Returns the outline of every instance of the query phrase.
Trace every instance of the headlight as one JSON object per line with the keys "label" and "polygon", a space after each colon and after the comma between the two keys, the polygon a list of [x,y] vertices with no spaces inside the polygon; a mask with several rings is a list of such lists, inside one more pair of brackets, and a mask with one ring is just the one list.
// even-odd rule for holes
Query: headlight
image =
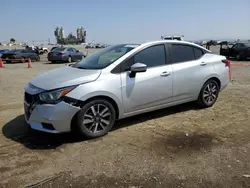
{"label": "headlight", "polygon": [[40,93],[39,96],[40,100],[46,103],[53,104],[60,102],[63,96],[64,96],[75,88],[77,86],[72,86],[74,87],[69,87],[56,90],[55,90],[48,92]]}

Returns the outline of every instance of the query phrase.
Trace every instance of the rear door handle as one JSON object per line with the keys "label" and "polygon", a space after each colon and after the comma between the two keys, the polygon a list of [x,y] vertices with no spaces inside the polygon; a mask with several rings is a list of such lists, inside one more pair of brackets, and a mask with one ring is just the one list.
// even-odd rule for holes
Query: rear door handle
{"label": "rear door handle", "polygon": [[160,76],[165,77],[171,74],[170,73],[170,72],[165,71],[163,72],[162,72]]}
{"label": "rear door handle", "polygon": [[208,64],[205,62],[201,62],[201,64],[199,65],[204,66]]}

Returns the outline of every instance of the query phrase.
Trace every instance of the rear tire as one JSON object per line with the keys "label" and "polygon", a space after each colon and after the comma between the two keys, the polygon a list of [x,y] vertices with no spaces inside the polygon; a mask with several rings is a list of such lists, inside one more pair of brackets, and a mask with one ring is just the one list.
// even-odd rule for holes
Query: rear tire
{"label": "rear tire", "polygon": [[40,61],[40,56],[37,56],[36,59],[36,61]]}
{"label": "rear tire", "polygon": [[207,108],[213,106],[214,104],[217,100],[219,93],[220,90],[219,85],[216,81],[212,80],[208,80],[203,86],[200,92],[199,97],[197,101],[200,107],[203,108]]}
{"label": "rear tire", "polygon": [[242,59],[240,54],[237,54],[236,59],[237,61],[241,61]]}
{"label": "rear tire", "polygon": [[72,58],[73,57],[69,56],[67,61],[69,62],[67,63],[71,63],[72,62]]}
{"label": "rear tire", "polygon": [[114,124],[116,119],[116,112],[112,104],[106,100],[100,99],[96,99],[92,101],[91,101],[84,105],[80,111],[78,112],[77,119],[77,127],[79,131],[84,137],[89,138],[95,138],[100,137],[107,134],[110,131]]}
{"label": "rear tire", "polygon": [[21,59],[21,63],[25,63],[25,61],[26,61],[24,57],[22,58]]}

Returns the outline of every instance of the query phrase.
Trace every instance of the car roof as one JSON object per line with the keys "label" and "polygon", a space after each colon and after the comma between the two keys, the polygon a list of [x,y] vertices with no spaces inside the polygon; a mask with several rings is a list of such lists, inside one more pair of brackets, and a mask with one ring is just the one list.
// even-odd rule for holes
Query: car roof
{"label": "car roof", "polygon": [[146,46],[156,44],[172,43],[179,44],[186,44],[194,46],[198,48],[200,48],[206,51],[210,52],[209,50],[199,45],[192,42],[185,41],[171,40],[155,40],[157,41],[152,41],[143,43],[139,46]]}

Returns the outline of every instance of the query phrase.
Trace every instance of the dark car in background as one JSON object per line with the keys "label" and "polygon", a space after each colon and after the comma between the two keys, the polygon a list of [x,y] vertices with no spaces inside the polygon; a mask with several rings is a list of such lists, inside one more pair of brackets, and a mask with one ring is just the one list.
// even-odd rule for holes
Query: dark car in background
{"label": "dark car in background", "polygon": [[0,50],[0,58],[4,52],[5,53],[9,51],[9,49],[4,49]]}
{"label": "dark car in background", "polygon": [[220,47],[220,55],[226,56],[226,57],[230,58],[234,58],[239,61],[242,60],[247,60],[245,59],[250,58],[250,42],[246,43],[242,43],[237,43],[235,44],[231,47],[230,48],[228,43],[222,43]]}
{"label": "dark car in background", "polygon": [[[21,61],[23,63],[29,59],[31,59],[31,61],[40,61],[40,57],[34,50],[26,49],[14,49],[9,51],[8,51],[2,54],[1,58],[5,60],[8,63],[10,63],[14,61]],[[9,59],[11,60],[8,60]]]}
{"label": "dark car in background", "polygon": [[58,47],[49,52],[47,57],[49,62],[50,60],[52,63],[57,62],[70,62],[68,63],[75,61],[81,61],[84,56],[84,54],[76,49],[71,47]]}

